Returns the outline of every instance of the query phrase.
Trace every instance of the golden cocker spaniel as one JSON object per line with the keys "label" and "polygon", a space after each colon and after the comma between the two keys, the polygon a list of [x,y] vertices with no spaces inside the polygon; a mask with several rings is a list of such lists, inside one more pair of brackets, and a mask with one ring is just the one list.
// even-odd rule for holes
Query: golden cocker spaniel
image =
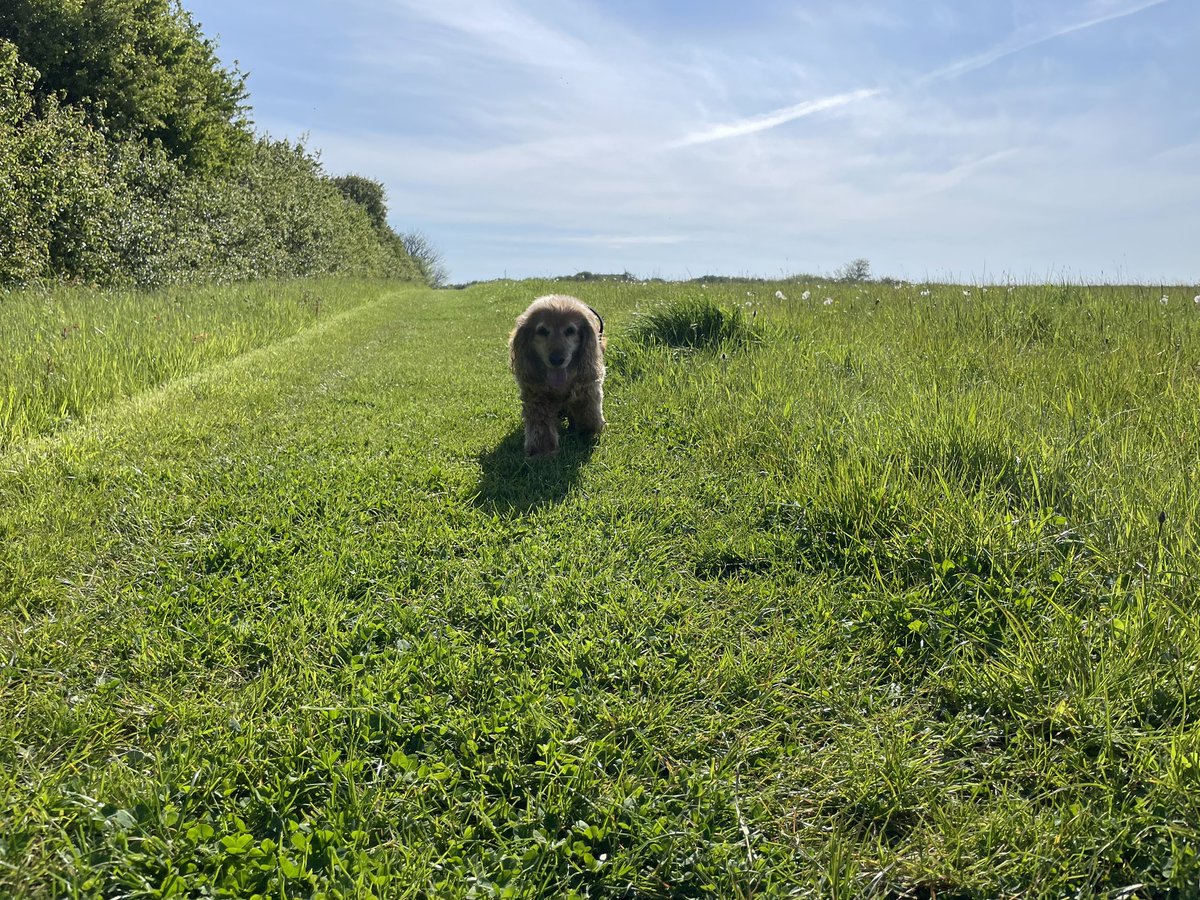
{"label": "golden cocker spaniel", "polygon": [[511,369],[519,386],[525,432],[524,446],[527,457],[554,458],[559,448],[558,426],[565,413],[571,427],[586,435],[598,435],[606,425],[603,413],[604,347],[603,320],[595,310],[576,298],[557,294],[537,298],[518,318],[509,340]]}

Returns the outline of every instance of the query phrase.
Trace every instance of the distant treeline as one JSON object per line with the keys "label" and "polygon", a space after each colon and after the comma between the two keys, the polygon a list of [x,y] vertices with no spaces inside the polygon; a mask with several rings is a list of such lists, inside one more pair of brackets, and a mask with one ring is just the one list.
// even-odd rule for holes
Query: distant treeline
{"label": "distant treeline", "polygon": [[3,0],[0,4],[0,285],[54,278],[100,284],[158,284],[337,274],[421,279],[425,274],[387,223],[384,191],[381,183],[361,176],[327,177],[317,157],[303,146],[256,135],[247,117],[245,75],[220,65],[213,47],[177,0]]}

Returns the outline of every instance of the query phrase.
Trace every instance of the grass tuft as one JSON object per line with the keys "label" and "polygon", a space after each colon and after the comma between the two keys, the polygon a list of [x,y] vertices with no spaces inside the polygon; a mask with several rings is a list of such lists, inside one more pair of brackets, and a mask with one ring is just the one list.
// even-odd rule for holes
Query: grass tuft
{"label": "grass tuft", "polygon": [[638,314],[631,328],[631,335],[636,341],[686,349],[709,349],[725,346],[735,346],[751,344],[761,339],[758,333],[751,325],[740,307],[722,305],[708,297],[685,296],[657,306]]}

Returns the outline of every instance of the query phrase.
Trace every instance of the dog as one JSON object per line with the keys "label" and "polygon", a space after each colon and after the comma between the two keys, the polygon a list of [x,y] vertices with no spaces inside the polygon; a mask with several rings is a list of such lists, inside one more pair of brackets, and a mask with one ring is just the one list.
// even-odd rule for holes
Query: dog
{"label": "dog", "polygon": [[554,458],[559,450],[558,428],[561,417],[565,414],[571,427],[588,437],[598,436],[607,424],[603,414],[604,351],[606,342],[603,319],[593,308],[574,297],[556,294],[537,298],[517,319],[509,339],[510,367],[519,387],[524,425],[524,451],[528,458]]}

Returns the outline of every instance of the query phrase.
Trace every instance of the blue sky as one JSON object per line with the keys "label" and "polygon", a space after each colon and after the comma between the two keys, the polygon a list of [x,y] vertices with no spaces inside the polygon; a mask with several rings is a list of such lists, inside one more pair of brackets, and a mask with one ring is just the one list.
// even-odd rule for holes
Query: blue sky
{"label": "blue sky", "polygon": [[393,228],[424,231],[443,252],[453,280],[625,271],[671,279],[709,274],[775,276],[830,272],[852,258],[867,257],[876,275],[967,280],[1091,280],[1193,283],[1200,279],[1200,8],[1196,0],[821,0],[729,2],[662,0],[183,0],[223,58],[247,72],[255,127],[276,137],[305,137],[331,174],[361,173],[385,183]]}

